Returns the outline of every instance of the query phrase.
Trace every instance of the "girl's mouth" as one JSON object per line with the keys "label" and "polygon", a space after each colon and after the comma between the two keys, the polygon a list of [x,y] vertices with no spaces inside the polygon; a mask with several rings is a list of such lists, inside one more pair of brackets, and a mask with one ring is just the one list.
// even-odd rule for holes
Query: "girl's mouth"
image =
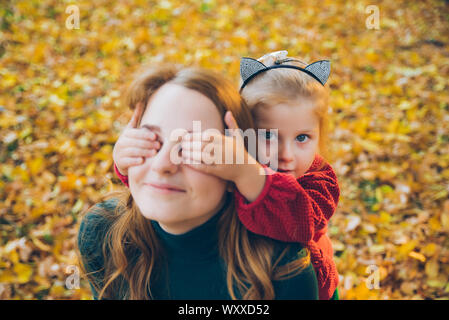
{"label": "girl's mouth", "polygon": [[294,171],[292,170],[286,170],[278,168],[278,172],[283,173],[294,174]]}

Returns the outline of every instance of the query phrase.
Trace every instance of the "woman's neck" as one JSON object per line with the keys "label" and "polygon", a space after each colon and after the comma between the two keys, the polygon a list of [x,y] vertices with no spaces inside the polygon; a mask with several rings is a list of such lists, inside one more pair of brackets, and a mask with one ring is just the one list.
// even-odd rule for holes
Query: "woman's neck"
{"label": "woman's neck", "polygon": [[223,203],[220,209],[215,212],[208,220],[188,231],[181,234],[176,234],[170,233],[163,229],[161,225],[156,220],[151,220],[152,225],[166,252],[170,260],[179,261],[185,263],[196,263],[200,261],[208,260],[218,255],[218,222],[223,213],[226,211],[227,203]]}

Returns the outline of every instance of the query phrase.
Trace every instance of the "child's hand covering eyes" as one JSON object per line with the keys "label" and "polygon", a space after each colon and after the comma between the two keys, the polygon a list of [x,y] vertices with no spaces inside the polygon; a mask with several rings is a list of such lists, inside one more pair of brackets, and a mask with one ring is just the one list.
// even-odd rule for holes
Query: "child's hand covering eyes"
{"label": "child's hand covering eyes", "polygon": [[[259,195],[265,184],[265,172],[262,166],[246,151],[243,138],[234,117],[230,111],[227,111],[224,121],[230,130],[229,135],[224,135],[220,133],[201,135],[199,137],[189,134],[183,136],[182,149],[183,162],[193,168],[204,173],[214,175],[222,179],[234,182],[239,191],[250,201],[254,201]],[[227,163],[226,158],[233,161]],[[210,142],[210,138],[214,139]]]}
{"label": "child's hand covering eyes", "polygon": [[156,141],[157,135],[152,131],[146,128],[136,128],[137,126],[138,119],[143,111],[143,103],[138,103],[131,119],[119,137],[113,149],[113,159],[119,172],[123,175],[128,176],[128,168],[135,165],[139,165],[143,163],[143,157],[147,157],[154,156],[160,147],[160,143]]}

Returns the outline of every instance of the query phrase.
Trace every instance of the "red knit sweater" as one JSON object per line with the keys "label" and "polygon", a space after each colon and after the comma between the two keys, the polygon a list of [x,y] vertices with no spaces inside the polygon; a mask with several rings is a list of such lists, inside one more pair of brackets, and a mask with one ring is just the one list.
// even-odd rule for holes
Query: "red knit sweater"
{"label": "red knit sweater", "polygon": [[[248,203],[244,196],[237,190],[234,192],[237,211],[239,218],[246,228],[252,232],[278,240],[288,242],[299,242],[307,246],[311,252],[311,259],[316,271],[319,288],[319,300],[329,300],[337,287],[339,279],[336,266],[333,257],[333,251],[331,242],[327,234],[327,223],[335,211],[338,203],[340,192],[336,175],[331,166],[325,162],[321,156],[317,155],[308,171],[297,179],[290,175],[276,172],[264,165],[264,169],[268,172],[263,190],[255,201]],[[114,168],[117,175],[124,184],[129,187],[128,182],[128,177],[121,175],[114,163]]]}
{"label": "red knit sweater", "polygon": [[329,300],[337,287],[339,279],[337,269],[333,257],[333,251],[331,241],[327,234],[327,223],[335,211],[339,200],[340,191],[336,175],[333,169],[320,155],[316,155],[311,167],[300,177],[296,179],[288,174],[275,172],[265,165],[264,168],[267,172],[265,186],[256,200],[250,203],[236,189],[235,194],[237,211],[241,222],[251,231],[257,234],[264,235],[277,240],[289,242],[301,242],[311,250],[311,259],[317,275],[319,287],[319,300]]}

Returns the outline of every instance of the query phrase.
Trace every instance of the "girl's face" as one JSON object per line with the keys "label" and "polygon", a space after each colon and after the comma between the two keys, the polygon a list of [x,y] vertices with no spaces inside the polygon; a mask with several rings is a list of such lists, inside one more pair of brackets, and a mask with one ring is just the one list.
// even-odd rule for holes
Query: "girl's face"
{"label": "girl's face", "polygon": [[130,191],[143,216],[149,219],[158,221],[161,227],[166,231],[173,234],[179,234],[184,233],[204,223],[216,213],[222,206],[227,185],[226,181],[211,175],[199,172],[184,164],[174,164],[170,157],[171,151],[177,154],[177,140],[171,142],[170,135],[175,129],[193,130],[193,121],[201,121],[201,131],[213,128],[224,132],[224,125],[218,110],[210,99],[198,92],[179,85],[169,83],[164,85],[150,98],[140,123],[140,127],[149,126],[158,136],[161,147],[155,156],[146,158],[142,165],[130,167],[128,171]]}
{"label": "girl's face", "polygon": [[[319,151],[319,120],[313,110],[313,102],[308,99],[301,99],[292,104],[281,104],[258,110],[256,118],[256,125],[258,129],[267,129],[265,136],[259,136],[258,142],[266,148],[266,154],[271,156],[260,160],[266,163],[277,156],[278,164],[278,171],[291,174],[296,178],[302,176],[309,168],[313,162],[315,156]],[[278,129],[278,136],[269,133],[269,129]],[[278,150],[275,147],[275,140],[277,138]]]}

